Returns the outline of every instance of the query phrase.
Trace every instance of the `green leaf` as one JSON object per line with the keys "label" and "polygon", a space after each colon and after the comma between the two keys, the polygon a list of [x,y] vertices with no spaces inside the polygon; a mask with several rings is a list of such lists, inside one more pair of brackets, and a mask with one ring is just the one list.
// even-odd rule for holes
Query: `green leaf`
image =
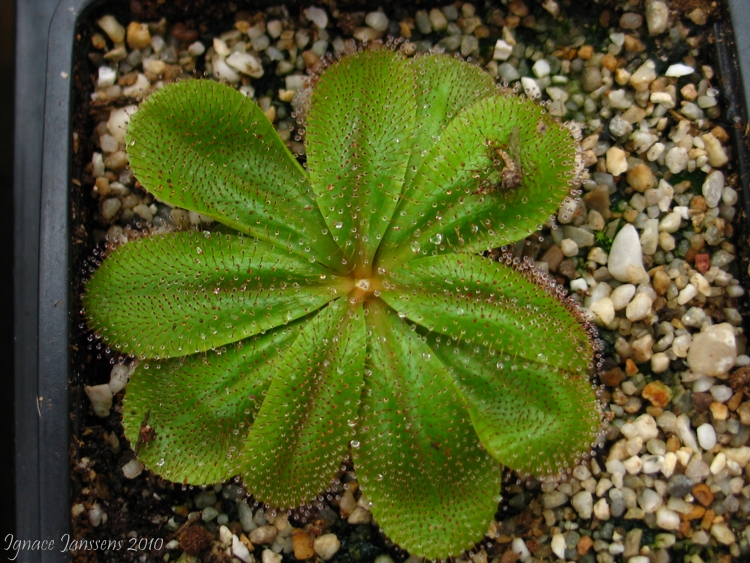
{"label": "green leaf", "polygon": [[[240,473],[239,455],[270,383],[273,361],[280,351],[287,348],[299,334],[307,321],[302,320],[229,346],[224,349],[172,360],[144,362],[138,365],[129,382],[123,404],[123,424],[126,437],[144,464],[162,477],[178,483],[209,484],[225,480]],[[148,434],[140,435],[141,428],[147,425],[153,429],[153,436],[149,439]]]}
{"label": "green leaf", "polygon": [[313,91],[307,122],[307,163],[310,180],[318,198],[317,203],[334,238],[344,250],[347,260],[358,277],[367,277],[372,267],[372,259],[397,205],[412,147],[412,131],[416,110],[413,72],[407,61],[396,52],[384,49],[363,51],[341,59],[323,73]]}
{"label": "green leaf", "polygon": [[265,242],[228,234],[212,235],[208,232],[181,232],[142,238],[128,243],[111,253],[87,284],[83,300],[90,326],[111,346],[130,355],[161,359],[203,352],[240,340],[307,315],[337,296],[337,289],[347,291],[347,281],[337,277],[320,265],[301,260],[299,256]]}
{"label": "green leaf", "polygon": [[482,448],[472,427],[468,413],[448,372],[418,335],[380,301],[368,303],[368,359],[360,421],[352,451],[354,464],[363,493],[372,504],[371,510],[375,519],[390,539],[413,554],[432,559],[456,555],[471,547],[483,537],[496,510],[501,481],[501,468]]}
{"label": "green leaf", "polygon": [[[432,54],[419,56],[409,59],[415,76],[416,114],[412,135],[416,149],[411,151],[409,162],[406,172],[405,185],[410,186],[414,176],[428,152],[440,137],[443,129],[459,112],[481,99],[497,93],[497,86],[490,75],[477,66],[471,65],[451,55],[439,55]],[[400,207],[408,200],[402,199]]]}
{"label": "green leaf", "polygon": [[498,461],[521,472],[538,476],[555,474],[568,468],[590,451],[600,428],[598,401],[587,375],[593,370],[594,344],[587,328],[572,312],[574,305],[560,300],[550,281],[527,264],[514,268],[472,255],[447,255],[414,260],[390,275],[390,289],[382,292],[380,297],[401,315],[425,328],[429,343],[445,365],[449,367],[468,404],[474,426],[483,444]]}
{"label": "green leaf", "polygon": [[258,500],[281,509],[298,507],[313,500],[329,487],[347,452],[357,414],[363,378],[365,355],[365,324],[361,306],[352,309],[346,300],[337,300],[321,311],[307,325],[299,337],[284,353],[274,367],[273,380],[244,448],[242,466],[243,479]]}
{"label": "green leaf", "polygon": [[[514,242],[537,230],[556,210],[569,191],[578,173],[576,144],[572,141],[569,129],[547,114],[541,107],[527,99],[504,92],[480,100],[456,116],[441,133],[439,141],[432,147],[409,185],[405,186],[401,204],[385,236],[375,266],[388,270],[415,257],[454,252],[475,253]],[[501,172],[507,167],[503,154],[520,173],[520,184],[512,188],[500,186]]]}
{"label": "green leaf", "polygon": [[127,129],[126,146],[131,166],[138,180],[160,200],[206,215],[237,230],[286,248],[310,260],[317,260],[335,270],[340,268],[341,252],[326,231],[326,226],[315,203],[305,172],[288,150],[263,112],[254,102],[234,89],[216,82],[191,80],[170,85],[148,97],[132,117]]}

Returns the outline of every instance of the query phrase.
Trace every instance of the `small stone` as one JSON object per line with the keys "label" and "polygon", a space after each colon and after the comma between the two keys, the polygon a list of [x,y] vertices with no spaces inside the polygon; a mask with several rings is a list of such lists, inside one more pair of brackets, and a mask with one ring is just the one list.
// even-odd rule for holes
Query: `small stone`
{"label": "small stone", "polygon": [[642,438],[643,442],[656,438],[658,435],[658,428],[655,420],[650,414],[643,414],[637,418],[631,423],[638,436]]}
{"label": "small stone", "polygon": [[632,323],[646,318],[651,312],[652,298],[646,293],[638,293],[635,297],[626,307],[626,316]]}
{"label": "small stone", "polygon": [[314,541],[314,550],[316,554],[324,560],[329,560],[337,553],[340,548],[340,542],[338,538],[335,534],[329,533],[328,534],[324,534],[318,537]]}
{"label": "small stone", "polygon": [[304,529],[295,529],[292,535],[292,545],[295,558],[301,560],[309,559],[315,555],[313,538]]}
{"label": "small stone", "polygon": [[112,406],[113,398],[110,388],[108,384],[100,384],[102,385],[90,386],[84,386],[84,390],[90,401],[95,415],[102,418],[108,417]]}
{"label": "small stone", "polygon": [[713,208],[717,207],[721,199],[725,185],[725,178],[723,173],[717,170],[713,170],[707,175],[702,187],[702,191],[706,204],[708,208]]}
{"label": "small stone", "polygon": [[710,474],[710,468],[703,460],[698,457],[694,457],[690,462],[685,469],[685,475],[692,479],[694,482],[699,483],[705,480]]}
{"label": "small stone", "polygon": [[640,14],[633,12],[625,12],[620,18],[619,23],[620,27],[624,29],[633,30],[638,29],[642,24],[643,18]]}
{"label": "small stone", "polygon": [[495,45],[493,55],[493,59],[496,60],[506,61],[511,55],[513,50],[513,46],[509,44],[505,41],[501,39],[498,39]]}
{"label": "small stone", "polygon": [[642,391],[642,397],[651,402],[652,406],[664,408],[672,401],[672,392],[670,388],[660,381],[656,381],[653,381],[646,385]]}
{"label": "small stone", "polygon": [[642,491],[638,497],[638,504],[645,513],[649,514],[655,512],[663,503],[662,497],[654,490],[646,488]]}
{"label": "small stone", "polygon": [[283,557],[281,553],[276,553],[270,549],[265,549],[262,553],[261,559],[262,563],[282,563]]}
{"label": "small stone", "polygon": [[665,159],[665,163],[672,174],[678,174],[686,169],[689,159],[687,149],[680,146],[673,146],[667,153]]}
{"label": "small stone", "polygon": [[432,8],[429,13],[429,19],[433,30],[437,32],[444,31],[447,27],[448,23],[446,18],[443,12],[436,8]]}
{"label": "small stone", "polygon": [[646,60],[632,75],[630,78],[630,83],[636,91],[644,91],[648,90],[649,86],[656,78],[656,66],[653,60]]}
{"label": "small stone", "polygon": [[584,68],[581,77],[581,86],[584,91],[589,93],[594,91],[602,85],[602,74],[600,69],[595,66],[589,66]]}
{"label": "small stone", "polygon": [[647,164],[641,163],[627,171],[626,178],[629,185],[635,190],[642,193],[649,189],[653,188],[656,184],[656,179],[651,169]]}
{"label": "small stone", "polygon": [[635,455],[622,462],[627,472],[632,475],[635,475],[641,472],[643,464],[642,460],[637,456]]}
{"label": "small stone", "polygon": [[741,423],[747,426],[750,426],[750,400],[742,403],[737,407],[736,411],[740,419]]}
{"label": "small stone", "polygon": [[680,498],[684,497],[691,492],[694,485],[694,482],[688,477],[682,474],[676,474],[669,478],[667,485],[667,490],[670,495],[674,497]]}
{"label": "small stone", "polygon": [[525,94],[529,99],[536,100],[541,97],[541,90],[537,82],[533,78],[527,77],[521,77],[521,84]]}
{"label": "small stone", "polygon": [[562,533],[557,533],[552,536],[550,546],[553,552],[561,559],[565,559],[565,550],[566,546],[565,539]]}
{"label": "small stone", "polygon": [[668,67],[665,73],[665,76],[678,78],[684,76],[694,73],[695,69],[687,65],[680,63],[676,63],[678,64],[673,64]]}
{"label": "small stone", "polygon": [[105,15],[97,21],[97,25],[106,33],[113,43],[118,44],[122,43],[125,39],[126,30],[116,19],[113,15]]}
{"label": "small stone", "polygon": [[532,71],[537,78],[543,78],[549,76],[551,68],[549,63],[544,59],[540,59],[536,61],[532,67]]}
{"label": "small stone", "polygon": [[574,240],[566,238],[561,241],[560,245],[560,249],[565,257],[572,257],[577,255],[579,250],[578,246]]}
{"label": "small stone", "polygon": [[307,19],[320,29],[326,28],[328,23],[328,17],[326,12],[324,9],[314,6],[312,6],[304,10],[304,14]]}
{"label": "small stone", "polygon": [[614,176],[618,176],[627,171],[628,166],[626,153],[618,147],[614,146],[606,151],[606,165],[607,171]]}
{"label": "small stone", "polygon": [[605,498],[600,498],[594,505],[593,510],[594,516],[600,520],[605,521],[609,519],[611,514],[610,506]]}
{"label": "small stone", "polygon": [[542,496],[542,503],[545,509],[551,509],[556,508],[565,504],[568,502],[568,495],[558,490],[554,490]]}
{"label": "small stone", "polygon": [[642,472],[646,474],[651,474],[656,473],[661,470],[664,463],[664,455],[647,455],[642,458],[643,463]]}
{"label": "small stone", "polygon": [[735,535],[728,526],[724,523],[716,523],[711,526],[711,535],[715,537],[718,542],[725,545],[729,545],[735,543],[736,539]]}
{"label": "small stone", "polygon": [[679,529],[680,522],[680,518],[678,513],[663,506],[656,511],[656,525],[665,530],[675,530]]}
{"label": "small stone", "polygon": [[717,440],[716,433],[712,425],[708,423],[704,423],[697,428],[696,432],[699,445],[705,450],[711,450],[716,444]]}
{"label": "small stone", "polygon": [[124,465],[121,469],[125,478],[129,479],[133,479],[139,476],[142,472],[144,468],[144,464],[136,459],[132,459]]}
{"label": "small stone", "polygon": [[142,49],[150,45],[151,41],[151,37],[148,26],[147,24],[132,21],[127,28],[127,44],[132,49]]}
{"label": "small stone", "polygon": [[232,553],[236,558],[245,563],[250,563],[254,560],[250,553],[248,547],[242,542],[238,536],[233,534],[232,541],[232,548],[231,546]]}
{"label": "small stone", "polygon": [[734,364],[737,357],[734,329],[728,322],[707,327],[704,331],[694,335],[687,356],[688,367],[695,373],[707,376],[720,376],[726,374]]}
{"label": "small stone", "polygon": [[700,483],[693,487],[692,494],[695,498],[702,506],[706,507],[710,506],[714,499],[714,495],[711,491],[708,485]]}
{"label": "small stone", "polygon": [[718,402],[714,402],[709,405],[709,407],[712,416],[715,421],[722,421],[728,419],[728,413],[729,409],[726,405]]}
{"label": "small stone", "polygon": [[612,322],[615,316],[615,309],[611,300],[608,296],[598,300],[592,304],[589,308],[593,313],[597,315],[602,322],[606,325]]}
{"label": "small stone", "polygon": [[571,500],[571,504],[578,514],[581,519],[590,519],[593,509],[593,499],[592,495],[589,491],[583,490],[574,495]]}
{"label": "small stone", "polygon": [[650,36],[654,36],[662,34],[667,30],[669,22],[669,9],[666,3],[661,0],[647,0],[645,8],[645,16],[648,30]]}
{"label": "small stone", "polygon": [[249,534],[249,538],[252,543],[257,545],[264,544],[271,544],[276,538],[278,532],[277,528],[271,525],[263,525],[253,530]]}
{"label": "small stone", "polygon": [[365,20],[366,25],[379,32],[383,32],[388,29],[389,21],[388,17],[381,11],[375,11],[367,14]]}
{"label": "small stone", "polygon": [[197,509],[201,510],[216,503],[217,501],[217,496],[213,490],[207,490],[199,493],[194,499],[194,504]]}
{"label": "small stone", "polygon": [[233,52],[226,60],[227,65],[243,74],[250,76],[254,78],[259,78],[263,76],[264,70],[261,61],[254,56],[248,53]]}
{"label": "small stone", "polygon": [[369,524],[372,519],[372,515],[370,511],[358,505],[355,509],[347,519],[348,523],[353,525],[360,524]]}
{"label": "small stone", "polygon": [[628,305],[635,294],[636,288],[633,284],[623,284],[614,289],[610,297],[614,306],[615,310],[619,311]]}
{"label": "small stone", "polygon": [[634,226],[628,223],[618,232],[613,241],[609,255],[608,268],[611,275],[619,281],[633,283],[633,284],[648,283],[649,278],[643,266],[642,249],[638,234]]}
{"label": "small stone", "polygon": [[726,165],[729,160],[727,153],[719,140],[711,133],[705,133],[701,138],[703,139],[710,165],[715,168],[719,168]]}

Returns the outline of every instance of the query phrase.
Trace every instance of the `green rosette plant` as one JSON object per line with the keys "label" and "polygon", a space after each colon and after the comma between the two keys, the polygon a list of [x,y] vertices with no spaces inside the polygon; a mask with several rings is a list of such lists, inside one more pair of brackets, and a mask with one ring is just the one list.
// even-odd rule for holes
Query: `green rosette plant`
{"label": "green rosette plant", "polygon": [[[349,457],[375,520],[390,539],[413,554],[432,559],[459,554],[480,540],[497,511],[503,466],[539,477],[563,473],[589,453],[600,432],[601,407],[589,378],[595,359],[595,340],[570,299],[528,263],[504,259],[498,262],[477,254],[527,237],[556,210],[580,175],[577,136],[537,104],[498,87],[482,69],[452,57],[432,54],[410,58],[393,49],[373,48],[346,55],[314,79],[305,115],[306,167],[300,165],[256,104],[235,90],[212,81],[198,80],[167,85],[144,101],[127,128],[127,151],[135,176],[158,200],[206,215],[222,226],[209,232],[186,231],[140,237],[112,251],[89,281],[82,299],[90,328],[111,347],[138,360],[122,406],[125,434],[148,468],[171,481],[201,485],[239,476],[257,501],[283,510],[314,503],[330,486]],[[140,439],[147,420],[149,440]]]}

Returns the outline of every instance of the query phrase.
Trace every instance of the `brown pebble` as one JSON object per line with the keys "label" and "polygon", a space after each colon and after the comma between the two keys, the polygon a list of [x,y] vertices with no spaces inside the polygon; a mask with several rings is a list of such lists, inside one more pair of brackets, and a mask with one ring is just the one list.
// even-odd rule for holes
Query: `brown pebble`
{"label": "brown pebble", "polygon": [[123,75],[118,79],[117,84],[122,87],[132,86],[136,81],[138,77],[138,71],[133,71]]}
{"label": "brown pebble", "polygon": [[743,392],[736,392],[732,397],[727,403],[727,408],[734,413],[740,404],[743,397]]}
{"label": "brown pebble", "polygon": [[127,26],[127,44],[132,49],[142,49],[150,45],[151,37],[149,30],[148,25],[133,21]]}
{"label": "brown pebble", "polygon": [[628,52],[632,52],[639,53],[645,51],[645,46],[639,39],[635,37],[630,35],[626,35],[624,43],[625,49]]}
{"label": "brown pebble", "polygon": [[709,254],[703,253],[700,254],[696,254],[694,262],[696,270],[698,270],[702,274],[707,272],[710,268],[710,258]]}
{"label": "brown pebble", "polygon": [[736,411],[739,416],[742,423],[747,426],[750,426],[750,401],[746,401],[739,405]]}
{"label": "brown pebble", "polygon": [[728,407],[722,403],[717,402],[713,402],[709,405],[709,409],[714,420],[717,421],[722,421],[728,419]]}
{"label": "brown pebble", "polygon": [[609,27],[611,18],[611,12],[608,10],[604,10],[600,15],[599,20],[599,24],[605,29]]}
{"label": "brown pebble", "polygon": [[712,503],[714,499],[714,495],[706,484],[700,483],[693,487],[692,494],[695,498],[702,506],[707,507]]}
{"label": "brown pebble", "polygon": [[560,264],[558,268],[558,272],[562,275],[569,279],[573,279],[578,276],[575,266],[574,262],[571,260],[563,260]]}
{"label": "brown pebble", "polygon": [[702,518],[706,511],[706,509],[699,505],[692,505],[690,513],[684,514],[680,514],[680,518],[683,520],[696,520]]}
{"label": "brown pebble", "polygon": [[304,529],[295,529],[292,535],[292,544],[295,558],[299,560],[303,560],[311,558],[315,556],[314,545],[314,540]]}
{"label": "brown pebble", "polygon": [[653,406],[660,407],[665,407],[672,401],[672,392],[670,388],[660,381],[652,381],[645,386],[642,391],[642,397],[650,402]]}
{"label": "brown pebble", "polygon": [[729,384],[734,391],[740,393],[745,393],[746,395],[750,395],[750,366],[742,366],[732,372],[729,378]]}
{"label": "brown pebble", "polygon": [[601,382],[608,386],[613,387],[617,387],[621,383],[624,378],[624,375],[622,369],[618,367],[611,368],[613,369],[608,370],[602,374],[600,378]]}
{"label": "brown pebble", "polygon": [[511,13],[521,18],[525,17],[529,14],[529,10],[527,5],[521,0],[514,0],[508,4],[508,8]]}
{"label": "brown pebble", "polygon": [[187,43],[191,43],[195,41],[199,38],[199,34],[197,30],[188,28],[184,23],[178,22],[172,27],[171,34],[174,37],[179,41]]}
{"label": "brown pebble", "polygon": [[584,45],[579,48],[577,55],[579,59],[587,60],[592,57],[594,51],[593,46],[589,45]]}
{"label": "brown pebble", "polygon": [[654,187],[656,183],[656,179],[648,164],[642,163],[627,171],[626,178],[627,181],[630,186],[637,191],[642,193]]}
{"label": "brown pebble", "polygon": [[656,293],[661,296],[665,295],[670,286],[671,282],[669,275],[665,272],[663,268],[659,268],[653,275],[652,285]]}
{"label": "brown pebble", "polygon": [[626,374],[630,377],[631,377],[637,373],[638,373],[638,368],[634,361],[630,358],[629,357],[626,361]]}
{"label": "brown pebble", "polygon": [[613,55],[608,53],[602,57],[601,61],[602,67],[607,68],[610,72],[614,72],[618,68],[619,64],[618,59]]}
{"label": "brown pebble", "polygon": [[583,556],[590,550],[594,543],[591,537],[587,535],[582,535],[577,545],[577,552],[579,556]]}
{"label": "brown pebble", "polygon": [[693,533],[692,527],[690,522],[686,520],[682,520],[679,526],[678,531],[681,536],[685,538],[691,538]]}
{"label": "brown pebble", "polygon": [[515,552],[511,549],[509,549],[503,553],[498,563],[517,563],[520,557],[520,555]]}
{"label": "brown pebble", "polygon": [[611,215],[609,191],[606,186],[598,186],[584,195],[583,200],[589,210],[594,210],[600,213],[605,220],[605,221],[609,219]]}
{"label": "brown pebble", "polygon": [[710,404],[713,402],[713,397],[710,393],[704,392],[698,392],[693,394],[693,401],[695,410],[700,413],[707,412]]}
{"label": "brown pebble", "polygon": [[666,451],[674,453],[682,446],[679,440],[676,436],[672,435],[667,438],[666,445]]}
{"label": "brown pebble", "polygon": [[702,195],[696,195],[691,199],[690,204],[690,210],[702,213],[706,212],[708,208],[705,199]]}
{"label": "brown pebble", "polygon": [[704,530],[708,530],[711,526],[716,515],[714,511],[709,509],[704,515],[701,521],[701,526]]}
{"label": "brown pebble", "polygon": [[710,132],[722,143],[727,143],[729,140],[729,136],[725,129],[717,125]]}
{"label": "brown pebble", "polygon": [[551,245],[546,251],[540,259],[541,262],[545,262],[549,265],[549,269],[554,272],[556,272],[564,258],[564,256],[560,248],[556,245]]}

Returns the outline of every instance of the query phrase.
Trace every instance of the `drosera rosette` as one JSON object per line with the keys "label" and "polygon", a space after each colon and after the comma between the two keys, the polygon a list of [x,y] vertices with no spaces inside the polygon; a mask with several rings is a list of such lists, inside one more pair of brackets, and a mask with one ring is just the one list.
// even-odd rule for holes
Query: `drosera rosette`
{"label": "drosera rosette", "polygon": [[[257,105],[234,89],[208,80],[171,83],[144,100],[127,130],[127,150],[136,178],[159,200],[208,216],[222,226],[210,232],[185,231],[141,237],[112,251],[87,284],[83,301],[89,325],[110,347],[140,359],[122,405],[125,434],[147,467],[168,480],[201,486],[239,476],[257,501],[279,509],[292,509],[318,501],[335,480],[343,460],[350,459],[375,521],[390,539],[413,554],[431,559],[457,555],[481,540],[496,512],[503,466],[538,477],[564,473],[589,454],[601,434],[601,406],[589,377],[595,371],[596,339],[571,299],[529,263],[508,258],[496,262],[477,254],[525,238],[554,213],[580,177],[578,135],[534,102],[500,88],[480,68],[449,56],[431,54],[409,58],[400,51],[378,45],[343,56],[315,79],[305,117],[306,168],[294,158]],[[145,421],[151,431],[147,443],[138,442]]]}

